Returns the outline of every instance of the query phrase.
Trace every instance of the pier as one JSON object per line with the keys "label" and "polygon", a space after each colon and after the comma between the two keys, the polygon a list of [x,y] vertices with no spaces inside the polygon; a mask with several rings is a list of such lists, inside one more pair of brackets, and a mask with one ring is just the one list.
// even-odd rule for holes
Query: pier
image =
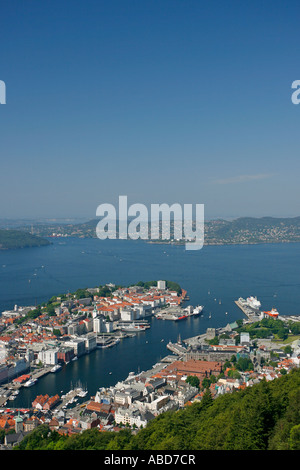
{"label": "pier", "polygon": [[240,302],[240,300],[236,300],[235,303],[242,311],[248,318],[251,322],[258,321],[261,317],[261,312],[259,311],[255,311],[245,304],[245,305]]}

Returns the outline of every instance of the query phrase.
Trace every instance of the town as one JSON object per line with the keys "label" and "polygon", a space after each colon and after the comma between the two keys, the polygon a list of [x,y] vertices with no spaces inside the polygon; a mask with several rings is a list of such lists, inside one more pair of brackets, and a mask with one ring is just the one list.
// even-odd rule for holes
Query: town
{"label": "town", "polygon": [[[19,443],[30,432],[41,424],[47,424],[50,429],[66,435],[77,434],[92,428],[98,428],[100,432],[117,432],[124,427],[129,428],[134,433],[162,413],[172,410],[176,411],[202,399],[208,390],[213,398],[254,385],[262,380],[273,380],[300,365],[300,323],[298,317],[284,317],[261,311],[256,300],[240,299],[235,303],[242,311],[245,318],[228,324],[221,328],[208,328],[204,334],[182,340],[179,335],[176,343],[169,342],[166,346],[169,353],[149,370],[129,373],[127,378],[111,387],[100,387],[94,396],[90,396],[81,384],[75,384],[67,394],[37,395],[28,408],[13,408],[13,401],[21,387],[33,386],[45,374],[57,372],[63,366],[85,354],[91,353],[97,348],[108,348],[150,326],[147,318],[154,315],[161,320],[175,319],[168,311],[180,311],[174,321],[194,313],[202,315],[202,309],[183,308],[182,303],[188,300],[187,292],[174,283],[166,281],[157,281],[122,287],[111,284],[94,288],[83,289],[53,298],[43,306],[19,307],[3,312],[0,321],[1,330],[0,345],[0,418],[1,448],[8,449]],[[283,341],[290,337],[289,343]]]}

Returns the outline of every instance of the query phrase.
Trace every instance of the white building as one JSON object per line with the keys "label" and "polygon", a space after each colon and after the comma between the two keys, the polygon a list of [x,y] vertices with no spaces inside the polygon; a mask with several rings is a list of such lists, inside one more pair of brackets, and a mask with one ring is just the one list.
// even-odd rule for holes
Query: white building
{"label": "white building", "polygon": [[123,423],[124,425],[129,424],[130,427],[137,426],[139,429],[141,426],[145,427],[151,419],[154,419],[154,415],[148,411],[144,412],[137,409],[129,408],[125,408],[119,407],[115,413],[115,420],[117,424]]}
{"label": "white building", "polygon": [[50,349],[46,350],[43,350],[39,352],[38,356],[38,360],[42,362],[45,365],[54,365],[58,363],[58,349]]}
{"label": "white building", "polygon": [[97,335],[92,333],[90,333],[85,336],[85,337],[82,338],[85,340],[85,348],[87,352],[90,352],[96,349],[97,347]]}
{"label": "white building", "polygon": [[93,320],[93,332],[97,333],[101,333],[106,332],[104,324],[105,324],[105,321],[103,317],[101,316],[96,316]]}
{"label": "white building", "polygon": [[249,345],[250,343],[250,334],[247,332],[241,332],[240,335],[240,344],[243,345]]}
{"label": "white building", "polygon": [[166,281],[160,280],[158,281],[157,282],[157,288],[160,289],[165,290],[166,288]]}
{"label": "white building", "polygon": [[125,309],[121,309],[120,316],[121,314],[121,320],[124,321],[133,321],[134,319],[134,312],[132,308],[123,308]]}

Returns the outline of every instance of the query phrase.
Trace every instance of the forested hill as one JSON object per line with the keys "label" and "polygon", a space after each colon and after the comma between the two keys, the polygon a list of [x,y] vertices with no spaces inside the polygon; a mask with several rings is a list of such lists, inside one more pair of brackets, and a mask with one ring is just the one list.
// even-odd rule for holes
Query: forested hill
{"label": "forested hill", "polygon": [[178,412],[170,411],[162,414],[150,422],[146,428],[139,431],[136,435],[132,435],[130,430],[122,430],[118,432],[101,432],[96,428],[83,432],[79,435],[67,436],[60,435],[55,431],[49,432],[48,425],[43,425],[24,438],[16,449],[79,450],[91,449],[102,450],[194,450],[300,450],[300,369],[295,369],[288,374],[269,382],[264,381],[243,390],[223,395],[213,400],[208,390],[201,402],[195,403]]}
{"label": "forested hill", "polygon": [[36,247],[49,245],[51,243],[46,239],[23,231],[17,230],[8,230],[0,230],[0,250],[12,249],[30,247]]}

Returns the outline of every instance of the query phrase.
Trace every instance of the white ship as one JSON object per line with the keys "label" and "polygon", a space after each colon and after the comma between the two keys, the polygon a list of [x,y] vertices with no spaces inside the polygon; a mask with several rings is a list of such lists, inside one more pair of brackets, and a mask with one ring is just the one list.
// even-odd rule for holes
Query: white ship
{"label": "white ship", "polygon": [[50,372],[54,373],[63,368],[62,367],[62,366],[58,364],[56,364],[50,371]]}
{"label": "white ship", "polygon": [[37,379],[29,379],[26,383],[25,381],[24,387],[30,387],[34,385],[37,381]]}
{"label": "white ship", "polygon": [[254,310],[259,310],[261,306],[261,302],[255,297],[251,296],[247,298],[247,305]]}
{"label": "white ship", "polygon": [[128,332],[134,332],[145,331],[146,329],[146,327],[141,325],[137,325],[133,323],[126,326],[123,326],[121,329],[121,331]]}
{"label": "white ship", "polygon": [[195,315],[199,315],[202,311],[204,308],[204,306],[199,305],[195,307],[192,314]]}

